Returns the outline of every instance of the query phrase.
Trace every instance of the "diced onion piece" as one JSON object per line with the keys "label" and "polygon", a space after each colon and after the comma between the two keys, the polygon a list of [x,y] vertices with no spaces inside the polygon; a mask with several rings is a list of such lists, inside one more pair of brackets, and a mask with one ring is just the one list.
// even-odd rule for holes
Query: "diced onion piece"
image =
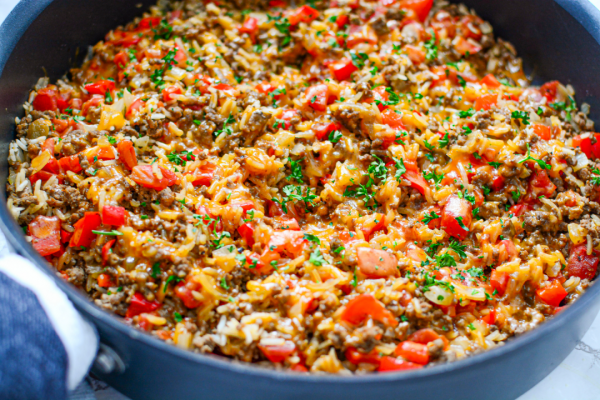
{"label": "diced onion piece", "polygon": [[574,171],[578,171],[587,166],[589,163],[588,159],[585,153],[581,152],[582,153],[578,153],[575,157],[576,161],[576,165],[572,166]]}
{"label": "diced onion piece", "polygon": [[442,287],[434,285],[430,287],[428,291],[423,294],[427,299],[436,304],[444,306],[448,306],[452,304],[453,298],[453,294],[448,290]]}
{"label": "diced onion piece", "polygon": [[574,244],[579,244],[583,242],[584,241],[587,234],[587,230],[583,228],[578,224],[573,223],[569,223],[568,226],[569,237]]}

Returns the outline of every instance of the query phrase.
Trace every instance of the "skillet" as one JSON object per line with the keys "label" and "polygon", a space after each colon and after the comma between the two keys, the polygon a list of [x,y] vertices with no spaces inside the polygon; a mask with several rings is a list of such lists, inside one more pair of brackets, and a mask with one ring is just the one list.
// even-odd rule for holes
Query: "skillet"
{"label": "skillet", "polygon": [[[592,285],[581,298],[552,320],[496,349],[456,362],[410,372],[347,377],[294,374],[263,369],[207,355],[199,355],[184,351],[138,331],[120,322],[119,318],[96,307],[84,295],[56,276],[27,242],[6,208],[6,196],[3,190],[0,194],[0,227],[15,250],[52,276],[81,312],[96,325],[103,345],[92,371],[100,378],[131,398],[156,399],[188,398],[251,399],[397,399],[514,399],[535,385],[561,363],[588,329],[600,308],[600,285]],[[14,135],[14,118],[23,114],[21,106],[37,79],[45,74],[54,81],[82,60],[89,45],[101,40],[106,32],[140,14],[156,0],[22,0],[0,28],[0,183],[6,184],[8,146]],[[559,80],[576,88],[578,102],[591,104],[591,120],[600,121],[600,61],[600,13],[588,0],[462,0],[493,24],[496,35],[514,44],[529,73],[538,81]]]}

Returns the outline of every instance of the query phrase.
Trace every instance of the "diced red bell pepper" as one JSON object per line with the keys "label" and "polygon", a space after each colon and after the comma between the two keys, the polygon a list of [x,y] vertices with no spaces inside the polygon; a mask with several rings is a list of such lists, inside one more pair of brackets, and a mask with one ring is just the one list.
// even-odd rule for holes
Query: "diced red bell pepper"
{"label": "diced red bell pepper", "polygon": [[482,318],[483,321],[490,325],[491,325],[495,324],[496,320],[496,314],[497,314],[495,310],[491,310],[487,315]]}
{"label": "diced red bell pepper", "polygon": [[499,271],[494,269],[491,274],[490,279],[490,283],[493,288],[498,291],[499,295],[504,295],[509,281],[510,277],[508,273]]}
{"label": "diced red bell pepper", "polygon": [[426,53],[420,48],[416,46],[410,45],[406,45],[403,49],[406,53],[413,64],[418,65],[422,63],[426,60]]}
{"label": "diced red bell pepper", "polygon": [[90,84],[85,85],[84,87],[87,92],[92,95],[97,94],[95,95],[100,95],[105,96],[108,91],[112,92],[115,88],[115,82],[111,80],[100,80]]}
{"label": "diced red bell pepper", "polygon": [[32,238],[32,245],[39,254],[43,256],[47,256],[55,253],[61,250],[60,237],[60,220],[56,217],[38,216],[28,224],[28,233]]}
{"label": "diced red bell pepper", "polygon": [[329,87],[325,84],[321,84],[307,88],[305,94],[305,98],[307,102],[310,107],[317,111],[325,111],[329,102]]}
{"label": "diced red bell pepper", "polygon": [[61,229],[60,235],[60,239],[61,243],[68,243],[73,234],[72,232],[68,232],[64,230]]}
{"label": "diced red bell pepper", "polygon": [[110,145],[101,145],[91,148],[87,154],[87,158],[90,164],[92,164],[97,160],[112,160],[116,158],[115,148]]}
{"label": "diced red bell pepper", "polygon": [[533,124],[532,127],[535,134],[539,137],[544,140],[550,140],[552,137],[551,128],[547,126],[539,124]]}
{"label": "diced red bell pepper", "polygon": [[97,279],[98,285],[99,286],[105,288],[112,287],[116,286],[116,284],[110,275],[104,273],[99,275]]}
{"label": "diced red bell pepper", "polygon": [[236,200],[238,201],[234,201],[229,205],[232,207],[239,207],[243,209],[244,214],[248,211],[253,210],[251,209],[256,209],[256,206],[253,201],[249,200]]}
{"label": "diced red bell pepper", "polygon": [[139,109],[143,107],[145,103],[144,102],[141,98],[137,98],[139,99],[134,100],[128,108],[126,112],[126,117],[130,117],[131,116],[135,113],[139,111]]}
{"label": "diced red bell pepper", "polygon": [[494,191],[499,191],[503,188],[505,183],[505,179],[502,175],[496,174],[495,174],[492,180],[491,186]]}
{"label": "diced red bell pepper", "polygon": [[378,352],[374,350],[369,353],[363,353],[352,347],[350,347],[346,350],[345,355],[346,359],[353,364],[357,365],[363,363],[370,364],[379,365],[381,361],[381,357]]}
{"label": "diced red bell pepper", "polygon": [[407,9],[412,10],[419,20],[419,21],[424,22],[426,19],[433,5],[433,0],[400,0],[399,5],[401,9]]}
{"label": "diced red bell pepper", "polygon": [[54,154],[55,142],[54,138],[47,138],[44,142],[41,147],[41,151],[48,151],[49,154],[52,155]]}
{"label": "diced red bell pepper", "polygon": [[92,232],[92,231],[97,229],[102,224],[101,215],[97,212],[86,212],[83,217],[73,225],[75,229],[69,245],[71,247],[81,247],[79,246],[89,247],[97,235]]}
{"label": "diced red bell pepper", "polygon": [[482,85],[486,85],[488,88],[493,89],[497,88],[501,86],[501,83],[497,80],[493,74],[489,74],[480,80],[480,84]]}
{"label": "diced red bell pepper", "polygon": [[357,71],[358,69],[350,59],[345,58],[335,62],[329,64],[329,68],[331,73],[337,81],[341,81],[349,79],[353,72]]}
{"label": "diced red bell pepper", "polygon": [[213,87],[217,90],[226,92],[229,94],[233,94],[234,89],[232,86],[222,83],[220,83],[216,85]]}
{"label": "diced red bell pepper", "polygon": [[446,345],[450,345],[449,344],[446,338],[436,333],[433,329],[429,328],[425,328],[417,331],[408,336],[408,340],[415,343],[419,343],[425,345],[438,339],[441,339]]}
{"label": "diced red bell pepper", "polygon": [[192,172],[194,179],[191,183],[195,186],[210,186],[212,182],[214,177],[214,173],[217,167],[213,164],[208,163],[201,166]]}
{"label": "diced red bell pepper", "polygon": [[407,360],[416,363],[424,365],[429,362],[429,354],[427,346],[423,344],[410,341],[404,341],[397,346],[395,350],[395,354],[402,357]]}
{"label": "diced red bell pepper", "polygon": [[501,253],[501,258],[503,258],[503,261],[507,260],[511,260],[515,258],[518,254],[518,252],[515,245],[512,240],[507,239],[503,239],[505,240],[500,241],[499,245]]}
{"label": "diced red bell pepper", "polygon": [[554,280],[543,288],[538,289],[536,292],[537,296],[543,301],[549,305],[556,307],[560,306],[560,303],[568,294],[562,285],[559,280]]}
{"label": "diced red bell pepper", "polygon": [[281,345],[263,345],[259,344],[258,346],[268,360],[274,363],[278,363],[284,361],[288,357],[294,353],[296,349],[294,342],[290,341],[285,341],[285,343]]}
{"label": "diced red bell pepper", "polygon": [[540,88],[540,92],[547,100],[550,103],[555,101],[557,93],[557,90],[560,83],[557,81],[553,81],[543,84]]}
{"label": "diced red bell pepper", "polygon": [[304,5],[293,11],[288,15],[288,20],[291,26],[295,26],[301,22],[310,23],[319,16],[319,12],[313,8],[307,5]]}
{"label": "diced red bell pepper", "polygon": [[362,294],[349,301],[341,315],[340,319],[354,325],[359,325],[368,319],[369,317],[386,325],[391,326],[397,326],[398,322],[390,311],[385,308],[383,304],[370,294]]}
{"label": "diced red bell pepper", "polygon": [[144,187],[161,191],[168,187],[177,183],[178,181],[177,175],[171,171],[159,165],[158,167],[162,175],[161,179],[153,173],[153,165],[138,165],[133,168],[130,177],[134,181]]}
{"label": "diced red bell pepper", "polygon": [[469,229],[472,219],[472,209],[471,204],[466,200],[460,198],[453,194],[448,200],[444,207],[442,214],[441,224],[443,228],[449,235],[458,239],[462,240],[468,235]]}
{"label": "diced red bell pepper", "polygon": [[192,309],[199,307],[202,303],[193,296],[193,291],[199,291],[201,285],[198,283],[188,278],[184,281],[178,283],[175,288],[175,295],[180,298],[186,307]]}
{"label": "diced red bell pepper", "polygon": [[407,370],[423,368],[423,366],[421,365],[395,358],[394,357],[384,356],[381,360],[380,364],[377,370],[379,372],[389,372]]}
{"label": "diced red bell pepper", "polygon": [[252,247],[254,244],[254,228],[251,223],[245,223],[240,226],[237,230],[240,235],[246,242],[249,247]]}
{"label": "diced red bell pepper", "polygon": [[343,14],[342,15],[338,15],[338,16],[335,22],[338,27],[338,29],[342,29],[344,26],[348,24],[349,18],[347,15]]}
{"label": "diced red bell pepper", "polygon": [[318,140],[327,140],[331,132],[342,129],[341,128],[341,127],[338,123],[334,122],[328,122],[321,124],[317,124],[317,125],[313,127],[313,129]]}
{"label": "diced red bell pepper", "polygon": [[48,88],[43,89],[39,90],[34,99],[32,105],[36,111],[53,111],[57,109],[56,96],[56,91]]}
{"label": "diced red bell pepper", "polygon": [[64,171],[71,171],[75,173],[79,172],[83,169],[80,164],[78,155],[71,155],[73,156],[62,157],[62,158],[58,160],[59,167]]}
{"label": "diced red bell pepper", "polygon": [[119,158],[126,167],[131,171],[138,163],[134,147],[132,142],[128,140],[121,140],[117,145],[117,150],[119,154]]}
{"label": "diced red bell pepper", "polygon": [[[411,183],[411,187],[415,189],[424,195],[429,191],[429,186],[426,180],[421,175],[414,171],[409,170],[401,177],[407,180]],[[405,163],[406,165],[406,160]]]}
{"label": "diced red bell pepper", "polygon": [[248,16],[245,20],[241,27],[239,28],[239,32],[242,33],[246,33],[250,35],[252,37],[254,37],[258,31],[258,21],[256,18]]}
{"label": "diced red bell pepper", "polygon": [[595,277],[600,259],[596,250],[592,250],[591,254],[588,255],[587,250],[587,242],[583,243],[578,245],[574,245],[571,249],[567,267],[567,272],[568,276],[575,276],[584,279],[593,280]]}
{"label": "diced red bell pepper", "polygon": [[101,253],[102,253],[103,266],[104,264],[105,266],[108,261],[109,254],[111,253],[111,249],[114,244],[116,241],[116,239],[112,239],[114,240],[109,241],[103,245]]}
{"label": "diced red bell pepper", "polygon": [[300,226],[297,220],[297,219],[290,217],[286,216],[282,216],[282,217],[275,218],[275,221],[277,225],[277,229],[288,230],[293,230],[298,231],[300,230]]}
{"label": "diced red bell pepper", "polygon": [[131,300],[129,307],[126,313],[126,318],[131,318],[137,315],[144,313],[149,313],[155,311],[162,305],[156,301],[150,302],[146,300],[142,294],[138,292],[139,293],[135,293]]}
{"label": "diced red bell pepper", "polygon": [[124,207],[116,206],[104,206],[102,210],[102,220],[104,225],[121,226],[125,224],[128,213]]}
{"label": "diced red bell pepper", "polygon": [[[29,179],[32,185],[36,185],[34,184],[39,180],[40,180],[44,183],[54,176],[56,176],[57,175],[43,170],[33,174],[29,177]],[[58,180],[59,183],[62,183],[62,178],[59,177]]]}
{"label": "diced red bell pepper", "polygon": [[497,95],[495,94],[486,94],[476,99],[475,104],[474,102],[474,107],[476,111],[483,110],[489,110],[493,105],[494,107],[497,103]]}
{"label": "diced red bell pepper", "polygon": [[512,206],[509,210],[509,212],[516,216],[520,216],[524,213],[533,209],[532,205],[527,203],[520,203]]}
{"label": "diced red bell pepper", "polygon": [[579,147],[584,154],[590,159],[600,158],[600,133],[593,133],[595,143],[592,144],[592,137],[590,136],[584,138],[580,135],[573,137],[572,141],[573,147]]}
{"label": "diced red bell pepper", "polygon": [[104,103],[104,96],[100,95],[93,95],[91,99],[90,99],[84,103],[81,109],[81,114],[79,115],[86,116],[88,112],[91,107],[96,107]]}
{"label": "diced red bell pepper", "polygon": [[139,23],[137,27],[137,30],[147,30],[158,27],[159,26],[161,21],[161,17],[147,17],[142,19]]}
{"label": "diced red bell pepper", "polygon": [[165,102],[169,102],[173,100],[175,100],[174,95],[179,95],[183,94],[183,92],[182,88],[176,85],[166,87],[162,92],[163,100]]}

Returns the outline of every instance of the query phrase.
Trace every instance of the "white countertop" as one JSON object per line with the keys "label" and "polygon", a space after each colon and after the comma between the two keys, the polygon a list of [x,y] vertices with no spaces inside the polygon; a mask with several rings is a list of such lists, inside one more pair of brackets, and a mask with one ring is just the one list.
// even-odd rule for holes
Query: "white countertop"
{"label": "white countertop", "polygon": [[[562,400],[566,399],[589,400],[600,400],[600,314],[595,320],[590,329],[572,353],[547,377],[518,400]],[[112,388],[101,386],[95,388],[97,400],[127,400]],[[4,20],[18,0],[0,0],[0,22]],[[600,8],[600,0],[590,0],[594,4]],[[0,241],[4,242],[3,236]]]}

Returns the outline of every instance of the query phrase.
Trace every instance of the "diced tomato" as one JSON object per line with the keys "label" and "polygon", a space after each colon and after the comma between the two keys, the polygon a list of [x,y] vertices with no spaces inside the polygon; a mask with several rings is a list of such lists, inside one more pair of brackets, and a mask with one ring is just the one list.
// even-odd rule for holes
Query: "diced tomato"
{"label": "diced tomato", "polygon": [[54,153],[55,142],[54,138],[47,138],[44,142],[41,147],[41,151],[48,151],[52,156]]}
{"label": "diced tomato", "polygon": [[495,310],[491,310],[487,315],[482,318],[483,321],[490,325],[491,325],[495,324],[496,320],[496,312]]}
{"label": "diced tomato", "polygon": [[348,25],[349,18],[347,15],[343,14],[342,15],[338,15],[338,16],[335,22],[338,27],[338,29],[342,29],[347,23]]}
{"label": "diced tomato", "polygon": [[305,98],[308,104],[312,108],[317,111],[325,111],[329,102],[329,87],[325,84],[321,84],[307,88],[305,94]]}
{"label": "diced tomato", "polygon": [[114,38],[113,40],[106,42],[112,44],[115,46],[120,46],[124,48],[128,48],[140,42],[142,38],[140,37],[138,33],[134,32],[124,32],[119,30],[115,30],[113,34]]}
{"label": "diced tomato", "polygon": [[330,64],[328,66],[332,74],[336,80],[341,81],[349,79],[353,72],[357,71],[358,69],[350,59],[345,58],[338,61]]}
{"label": "diced tomato", "polygon": [[362,294],[349,301],[341,315],[340,319],[354,325],[359,325],[370,318],[389,326],[394,326],[398,325],[398,322],[390,311],[385,308],[383,304],[370,294]]}
{"label": "diced tomato", "polygon": [[291,367],[290,366],[290,371],[299,372],[308,372],[308,369],[303,365],[299,363],[297,364],[296,364]]}
{"label": "diced tomato", "polygon": [[467,55],[472,55],[477,53],[481,51],[482,47],[471,39],[466,39],[460,36],[455,39],[454,43],[454,47],[457,52],[464,56]]}
{"label": "diced tomato", "polygon": [[350,32],[346,40],[346,47],[350,49],[361,43],[365,43],[376,44],[379,40],[377,35],[370,25],[362,26],[355,25],[351,25],[349,31]]}
{"label": "diced tomato", "polygon": [[[406,179],[411,183],[411,187],[415,189],[424,195],[429,191],[429,186],[426,180],[421,175],[414,171],[409,170],[404,175],[403,173],[402,178]],[[406,165],[406,160],[405,163]]]}
{"label": "diced tomato", "polygon": [[384,356],[381,360],[380,364],[377,370],[379,372],[389,372],[406,370],[417,369],[424,367],[421,364],[417,364],[392,357]]}
{"label": "diced tomato", "polygon": [[433,0],[400,0],[399,4],[400,8],[412,10],[420,21],[424,22],[428,15],[433,5]]}
{"label": "diced tomato", "polygon": [[265,81],[255,86],[256,89],[259,93],[268,94],[274,91],[276,88],[268,82]]}
{"label": "diced tomato", "polygon": [[374,350],[369,353],[363,353],[352,347],[350,347],[346,350],[345,355],[346,359],[353,364],[357,365],[361,363],[365,363],[370,364],[379,365],[381,361],[381,357],[377,351],[378,350]]}
{"label": "diced tomato", "polygon": [[296,348],[294,342],[290,341],[285,341],[285,343],[281,345],[263,345],[259,344],[258,346],[268,360],[274,363],[278,363],[283,361],[295,352]]}
{"label": "diced tomato", "polygon": [[521,204],[516,204],[510,207],[509,212],[516,216],[520,216],[525,212],[529,211],[534,208],[529,204],[527,203],[519,203]]}
{"label": "diced tomato", "polygon": [[201,285],[198,283],[188,278],[184,281],[178,283],[175,287],[174,291],[176,296],[181,299],[184,304],[187,308],[193,309],[199,307],[202,303],[201,301],[197,300],[194,296],[192,292],[195,291],[199,292]]}
{"label": "diced tomato", "polygon": [[100,95],[93,95],[91,99],[90,99],[84,103],[81,109],[81,115],[83,116],[87,115],[88,112],[91,107],[96,107],[104,103],[104,96]]}
{"label": "diced tomato", "polygon": [[137,30],[146,30],[158,27],[159,26],[161,21],[161,17],[146,17],[141,20],[138,25]]}
{"label": "diced tomato", "polygon": [[171,171],[159,165],[158,167],[162,175],[162,179],[154,174],[152,165],[139,165],[134,167],[133,168],[130,177],[133,180],[137,183],[147,188],[154,189],[158,191],[161,191],[168,187],[177,183],[178,181],[177,175]]}
{"label": "diced tomato", "polygon": [[194,179],[191,183],[195,186],[206,186],[206,187],[210,186],[213,180],[214,174],[215,169],[216,171],[216,165],[208,163],[201,166],[192,172]]}
{"label": "diced tomato", "polygon": [[252,224],[250,223],[245,223],[240,226],[237,230],[240,235],[246,242],[249,247],[251,247],[255,244],[254,237],[254,228]]}
{"label": "diced tomato", "polygon": [[500,255],[499,264],[505,261],[514,259],[518,254],[515,244],[510,239],[505,239],[499,242],[499,249],[501,253]]}
{"label": "diced tomato", "polygon": [[295,26],[301,22],[310,23],[319,16],[319,12],[313,8],[307,5],[304,5],[293,11],[288,16],[288,20],[291,26]]}
{"label": "diced tomato", "polygon": [[386,109],[386,110],[382,112],[382,120],[383,124],[387,124],[389,126],[393,129],[402,130],[405,132],[406,128],[402,122],[402,116],[394,111],[390,109]]}
{"label": "diced tomato", "polygon": [[549,305],[556,307],[560,306],[560,303],[568,294],[562,285],[559,280],[554,280],[543,288],[537,289],[536,293],[539,298]]}
{"label": "diced tomato", "polygon": [[92,164],[97,160],[112,160],[116,158],[115,149],[110,145],[101,145],[90,148],[87,154],[87,158],[90,164]]}
{"label": "diced tomato", "polygon": [[254,37],[258,31],[258,21],[256,18],[248,16],[245,20],[241,27],[239,28],[239,32],[242,33],[246,33],[250,35],[252,37]]}
{"label": "diced tomato", "polygon": [[117,150],[119,154],[119,158],[126,167],[131,170],[138,164],[136,155],[134,147],[132,142],[128,140],[121,140],[117,145]]}
{"label": "diced tomato", "polygon": [[504,295],[507,286],[509,281],[510,277],[508,273],[499,271],[495,269],[493,269],[490,278],[490,283],[493,288],[497,290],[500,295]]}
{"label": "diced tomato", "polygon": [[396,274],[398,270],[398,262],[395,256],[383,250],[375,249],[368,247],[359,247],[357,250],[357,254],[358,266],[361,272],[366,276],[373,279],[384,278]]}
{"label": "diced tomato", "polygon": [[540,93],[546,98],[549,103],[555,101],[557,93],[557,90],[560,83],[557,81],[553,81],[543,84],[540,88]]}
{"label": "diced tomato", "polygon": [[59,167],[64,171],[71,171],[75,173],[79,172],[83,169],[80,164],[78,155],[72,155],[74,156],[63,157],[59,160],[58,161]]}
{"label": "diced tomato", "polygon": [[423,344],[410,341],[404,341],[397,346],[395,350],[395,354],[402,357],[407,360],[416,363],[424,365],[429,362],[429,354],[427,346]]}
{"label": "diced tomato", "polygon": [[174,100],[175,100],[174,95],[178,95],[183,94],[183,92],[182,88],[176,85],[171,86],[167,87],[162,91],[163,100],[164,102],[168,102]]}
{"label": "diced tomato", "polygon": [[269,3],[269,7],[278,8],[282,8],[286,6],[287,4],[285,1],[281,0],[270,0]]}
{"label": "diced tomato", "polygon": [[149,313],[158,309],[162,305],[156,301],[148,302],[141,293],[137,292],[132,298],[130,304],[126,313],[126,318],[131,318],[137,315],[144,313]]}
{"label": "diced tomato", "polygon": [[143,107],[145,103],[144,102],[141,98],[137,98],[139,99],[134,100],[128,108],[126,112],[126,117],[130,117],[131,116],[135,113],[139,111],[139,109]]}
{"label": "diced tomato", "polygon": [[97,94],[95,95],[100,95],[105,96],[108,91],[112,92],[115,88],[115,82],[111,80],[100,80],[90,84],[85,85],[84,87],[87,92],[92,95]]}
{"label": "diced tomato", "polygon": [[39,254],[43,256],[47,256],[55,253],[61,250],[60,237],[60,220],[56,217],[38,216],[30,222],[28,226],[28,233],[32,238],[32,245]]}
{"label": "diced tomato", "polygon": [[230,206],[235,207],[240,207],[244,211],[244,215],[247,211],[253,210],[251,209],[256,209],[256,206],[253,201],[249,200],[236,200],[238,201],[233,201],[230,205]]}
{"label": "diced tomato", "polygon": [[485,85],[489,88],[493,89],[497,88],[501,86],[501,83],[497,80],[493,74],[489,74],[480,80],[480,85]]}
{"label": "diced tomato", "polygon": [[322,124],[318,124],[313,127],[313,129],[318,140],[326,140],[328,139],[331,132],[338,130],[342,129],[341,128],[340,124],[339,124],[335,122],[327,122]]}
{"label": "diced tomato", "polygon": [[223,83],[220,83],[216,85],[213,87],[217,90],[225,92],[229,94],[233,94],[234,90],[235,89],[231,86]]}
{"label": "diced tomato", "polygon": [[92,232],[102,225],[102,221],[99,212],[85,212],[84,217],[77,221],[73,226],[75,230],[69,244],[70,247],[81,247],[79,246],[89,247],[97,235]]}
{"label": "diced tomato", "polygon": [[223,224],[219,217],[217,221],[215,215],[210,212],[207,207],[202,205],[197,207],[197,214],[203,217],[201,220],[205,226],[206,224],[209,231],[217,230],[215,231],[220,232],[223,230]]}
{"label": "diced tomato", "polygon": [[497,95],[495,94],[486,94],[476,99],[474,106],[475,110],[479,111],[480,110],[489,110],[493,105],[494,107],[497,103]]}
{"label": "diced tomato", "polygon": [[299,256],[304,248],[306,241],[304,238],[304,233],[299,231],[291,230],[284,230],[282,231],[277,231],[272,234],[265,252],[275,252],[280,253],[285,252],[295,257]]}
{"label": "diced tomato", "polygon": [[129,56],[127,52],[123,50],[115,55],[114,60],[113,60],[115,64],[118,68],[122,69],[126,67],[130,60]]}
{"label": "diced tomato", "polygon": [[111,276],[105,273],[99,275],[97,279],[98,285],[99,286],[105,288],[117,286],[116,285]]}
{"label": "diced tomato", "polygon": [[55,111],[58,107],[57,102],[57,98],[58,94],[56,90],[52,88],[48,87],[39,90],[36,95],[32,103],[35,110],[40,111]]}
{"label": "diced tomato", "polygon": [[114,244],[117,241],[114,239],[103,245],[101,253],[102,253],[103,266],[104,264],[105,266],[108,261],[109,254],[111,253],[111,249]]}
{"label": "diced tomato", "polygon": [[600,259],[597,252],[594,249],[588,256],[587,249],[587,241],[581,244],[573,246],[571,249],[567,267],[567,272],[569,276],[575,276],[584,279],[593,280],[595,277]]}
{"label": "diced tomato", "polygon": [[443,228],[450,235],[460,240],[462,240],[468,235],[469,229],[472,219],[472,209],[471,205],[467,200],[459,198],[455,195],[452,195],[448,200],[444,207],[442,214],[441,224]]}
{"label": "diced tomato", "polygon": [[535,134],[539,137],[544,140],[550,140],[552,137],[551,128],[547,126],[538,124],[533,124],[532,127]]}
{"label": "diced tomato", "polygon": [[446,338],[436,333],[433,329],[429,328],[425,328],[417,331],[408,336],[408,340],[415,343],[423,344],[425,345],[438,339],[441,339],[445,344],[449,344]]}
{"label": "diced tomato", "polygon": [[556,187],[552,182],[548,176],[545,170],[535,170],[533,175],[530,180],[530,193],[534,195],[536,198],[543,195],[546,197],[550,197],[555,193]]}
{"label": "diced tomato", "polygon": [[403,49],[406,53],[413,64],[418,65],[424,62],[426,58],[426,53],[420,48],[416,46],[410,45],[406,45]]}
{"label": "diced tomato", "polygon": [[277,229],[288,230],[294,230],[298,231],[300,230],[300,226],[296,218],[292,218],[287,216],[283,216],[275,219],[275,221],[277,225]]}
{"label": "diced tomato", "polygon": [[359,228],[363,233],[366,241],[370,240],[372,234],[380,230],[385,229],[385,216],[379,213],[375,213],[364,218],[363,222],[361,223]]}
{"label": "diced tomato", "polygon": [[126,223],[127,213],[126,208],[118,206],[104,206],[102,210],[102,220],[104,225],[122,226]]}

